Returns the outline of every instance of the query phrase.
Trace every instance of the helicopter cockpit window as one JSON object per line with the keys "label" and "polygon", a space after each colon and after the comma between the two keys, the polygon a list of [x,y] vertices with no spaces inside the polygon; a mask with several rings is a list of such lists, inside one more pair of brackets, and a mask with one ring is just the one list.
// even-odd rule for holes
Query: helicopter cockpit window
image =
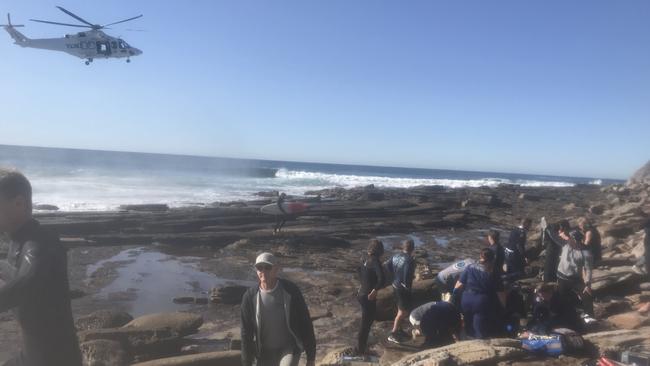
{"label": "helicopter cockpit window", "polygon": [[111,44],[112,48],[114,49],[118,48],[117,43],[118,42],[112,41]]}
{"label": "helicopter cockpit window", "polygon": [[124,41],[120,39],[119,42],[119,48],[121,49],[125,49],[129,46]]}

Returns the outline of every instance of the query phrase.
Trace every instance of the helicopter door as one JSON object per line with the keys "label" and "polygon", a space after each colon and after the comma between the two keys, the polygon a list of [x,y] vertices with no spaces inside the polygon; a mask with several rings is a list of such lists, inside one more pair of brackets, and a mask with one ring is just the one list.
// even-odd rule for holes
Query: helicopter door
{"label": "helicopter door", "polygon": [[111,49],[110,42],[106,41],[97,41],[96,44],[97,50],[97,54],[99,55],[110,56],[111,54]]}

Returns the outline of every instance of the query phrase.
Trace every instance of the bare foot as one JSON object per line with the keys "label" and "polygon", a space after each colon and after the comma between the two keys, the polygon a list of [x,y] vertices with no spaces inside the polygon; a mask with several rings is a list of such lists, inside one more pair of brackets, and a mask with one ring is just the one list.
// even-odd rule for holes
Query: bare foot
{"label": "bare foot", "polygon": [[645,314],[646,313],[650,312],[650,302],[646,302],[639,305],[637,309],[639,313]]}

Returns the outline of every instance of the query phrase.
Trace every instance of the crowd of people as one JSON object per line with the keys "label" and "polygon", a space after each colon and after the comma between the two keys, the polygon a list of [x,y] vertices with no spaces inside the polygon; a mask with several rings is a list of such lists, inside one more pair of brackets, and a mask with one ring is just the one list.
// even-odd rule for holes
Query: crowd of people
{"label": "crowd of people", "polygon": [[[527,275],[527,267],[532,259],[527,256],[526,243],[532,220],[525,218],[511,231],[506,245],[501,245],[499,230],[488,230],[485,244],[476,260],[470,258],[459,261],[439,272],[436,278],[439,290],[447,294],[447,301],[434,301],[413,308],[412,288],[415,275],[414,244],[412,240],[403,241],[400,251],[384,262],[384,244],[378,240],[371,240],[358,271],[360,286],[356,296],[362,311],[356,349],[361,356],[367,354],[369,334],[377,312],[377,296],[380,290],[388,285],[392,287],[397,310],[392,329],[387,338],[388,342],[401,343],[411,336],[402,328],[407,318],[413,327],[412,331],[424,335],[424,347],[437,347],[459,340],[517,334],[522,323],[529,332],[545,334],[556,328],[567,328],[581,332],[585,323],[578,310],[588,317],[594,317],[591,285],[593,268],[602,259],[599,231],[585,218],[580,219],[578,227],[573,229],[565,219],[554,225],[541,224],[546,252],[542,285],[537,287],[532,311],[528,310],[516,282]],[[7,260],[0,265],[0,277],[4,282],[0,288],[0,313],[13,309],[23,334],[23,350],[4,366],[82,365],[82,361],[71,310],[65,250],[56,235],[42,228],[32,216],[32,187],[26,177],[17,171],[0,168],[0,232],[7,235],[10,245]],[[315,365],[316,337],[306,301],[297,285],[279,277],[281,266],[272,253],[261,253],[253,265],[259,281],[243,295],[241,307],[242,365],[285,366],[297,365],[302,353],[306,354],[308,366]],[[645,224],[645,258],[637,265],[642,274],[650,273],[650,221]],[[650,312],[650,304],[643,304],[638,311]],[[274,232],[280,232],[283,222],[279,222]]]}
{"label": "crowd of people", "polygon": [[[543,217],[541,221],[542,237],[546,252],[542,284],[534,289],[532,305],[516,281],[528,276],[527,268],[531,260],[526,247],[528,234],[533,220],[525,218],[512,230],[505,245],[500,244],[500,231],[488,230],[485,244],[477,259],[467,258],[456,262],[436,274],[437,287],[445,296],[446,301],[432,301],[413,309],[409,308],[410,291],[407,284],[412,283],[413,272],[402,271],[401,267],[389,266],[394,262],[404,263],[413,249],[412,242],[405,240],[401,252],[390,259],[387,266],[382,266],[383,247],[375,239],[370,244],[361,273],[361,288],[358,301],[362,304],[362,325],[359,332],[358,350],[361,355],[367,353],[367,338],[375,307],[376,292],[383,286],[381,280],[387,276],[381,270],[393,271],[398,267],[399,278],[393,281],[398,312],[392,331],[387,340],[398,343],[404,340],[403,333],[399,328],[401,319],[408,316],[414,332],[423,335],[425,339],[423,346],[430,347],[445,345],[460,339],[481,339],[499,336],[514,336],[531,333],[545,335],[558,328],[567,328],[579,333],[585,331],[585,325],[594,321],[593,297],[591,285],[593,269],[602,259],[601,237],[597,229],[587,218],[579,218],[577,227],[573,228],[567,219],[549,226]],[[646,276],[650,271],[650,220],[645,225],[645,256],[636,267]],[[639,312],[650,312],[650,302],[639,306]],[[407,268],[414,268],[412,263]],[[373,309],[370,314],[366,309]]]}

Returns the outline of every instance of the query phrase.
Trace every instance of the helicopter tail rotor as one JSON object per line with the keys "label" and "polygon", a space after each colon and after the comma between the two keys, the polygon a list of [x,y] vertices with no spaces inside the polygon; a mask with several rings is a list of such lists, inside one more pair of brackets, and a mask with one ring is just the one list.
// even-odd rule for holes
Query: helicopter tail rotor
{"label": "helicopter tail rotor", "polygon": [[24,27],[24,25],[20,24],[12,24],[11,22],[11,18],[9,13],[7,13],[7,24],[0,24],[0,26],[16,28],[17,27]]}

